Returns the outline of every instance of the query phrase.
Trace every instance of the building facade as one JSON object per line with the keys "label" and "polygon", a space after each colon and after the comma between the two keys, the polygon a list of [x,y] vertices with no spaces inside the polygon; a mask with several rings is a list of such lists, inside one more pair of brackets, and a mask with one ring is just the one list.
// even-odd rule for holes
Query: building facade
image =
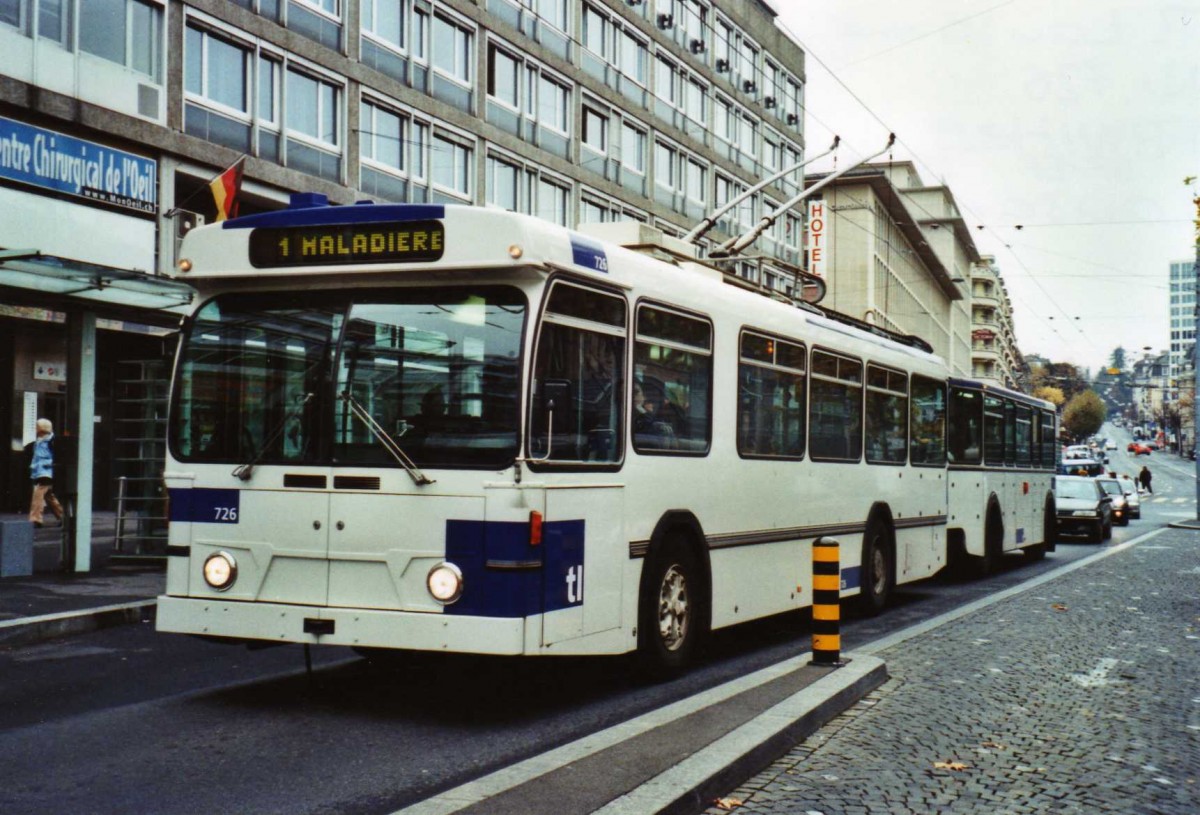
{"label": "building facade", "polygon": [[1196,323],[1196,274],[1193,260],[1171,262],[1169,269],[1170,366],[1169,377],[1178,381],[1183,372],[1194,366]]}
{"label": "building facade", "polygon": [[971,267],[972,361],[972,377],[992,382],[1005,387],[1020,390],[1028,386],[1024,362],[1016,343],[1011,302],[994,256],[983,256]]}
{"label": "building facade", "polygon": [[[867,164],[838,178],[821,192],[821,199],[809,207],[824,218],[825,263],[810,266],[825,275],[829,291],[823,303],[836,310],[899,332],[924,338],[959,377],[971,375],[970,324],[966,275],[978,253],[946,187],[925,187],[911,162]],[[808,178],[810,185],[826,177],[815,173]]]}
{"label": "building facade", "polygon": [[[638,220],[674,236],[683,235],[704,215],[760,180],[803,160],[804,51],[776,24],[776,11],[763,0],[289,0],[0,0],[0,246],[102,267],[111,275],[160,274],[173,265],[182,232],[216,213],[207,182],[245,156],[241,214],[279,208],[293,191],[319,191],[338,204],[362,200],[463,203],[521,211],[571,227],[587,222]],[[0,257],[0,419],[12,429],[12,448],[0,491],[10,508],[26,490],[18,462],[30,415],[51,415],[64,384],[35,372],[67,369],[66,315],[79,304],[69,299],[49,302],[4,283]],[[174,317],[113,313],[100,318],[100,369],[159,367],[152,388],[160,388]],[[741,233],[800,190],[804,175],[798,170],[730,212],[708,237],[713,242]],[[97,407],[97,500],[109,501],[116,465],[117,413]],[[790,212],[759,240],[753,251],[790,263],[801,262],[803,218]],[[98,383],[98,398],[117,400],[146,377],[129,373]],[[783,290],[791,284],[744,260],[738,273]]]}

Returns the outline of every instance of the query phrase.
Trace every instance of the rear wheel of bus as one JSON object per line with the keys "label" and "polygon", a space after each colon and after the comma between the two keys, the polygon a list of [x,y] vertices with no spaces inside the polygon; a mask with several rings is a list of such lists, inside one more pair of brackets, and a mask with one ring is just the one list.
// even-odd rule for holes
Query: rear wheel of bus
{"label": "rear wheel of bus", "polygon": [[691,662],[697,651],[706,626],[704,617],[706,604],[699,562],[683,533],[674,532],[668,534],[663,543],[651,556],[646,564],[647,573],[639,605],[639,651],[646,668],[654,675],[671,675],[679,672]]}

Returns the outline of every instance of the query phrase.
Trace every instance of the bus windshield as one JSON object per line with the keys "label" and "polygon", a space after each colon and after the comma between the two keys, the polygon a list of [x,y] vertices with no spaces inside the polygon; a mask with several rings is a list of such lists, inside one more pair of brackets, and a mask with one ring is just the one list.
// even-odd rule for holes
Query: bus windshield
{"label": "bus windshield", "polygon": [[492,467],[505,465],[516,455],[521,337],[527,307],[521,291],[507,287],[321,291],[292,294],[225,294],[202,306],[183,337],[173,396],[170,439],[174,456],[185,461],[304,465],[400,466],[341,396],[348,393],[419,467]]}

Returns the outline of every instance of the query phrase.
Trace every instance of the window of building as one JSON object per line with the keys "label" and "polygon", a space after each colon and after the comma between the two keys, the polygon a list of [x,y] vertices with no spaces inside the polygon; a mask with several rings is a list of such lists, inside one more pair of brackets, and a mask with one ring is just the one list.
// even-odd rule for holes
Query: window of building
{"label": "window of building", "polygon": [[623,76],[643,87],[647,85],[648,44],[623,29],[618,41],[618,68]]}
{"label": "window of building", "polygon": [[647,147],[648,139],[647,132],[643,129],[634,125],[628,121],[623,121],[621,128],[622,137],[621,146],[621,164],[630,171],[639,174],[644,175],[646,171]]}
{"label": "window of building", "polygon": [[328,147],[336,148],[340,143],[339,104],[341,88],[328,81],[289,66],[287,73],[287,108],[286,123],[290,136],[299,136]]}
{"label": "window of building", "polygon": [[439,74],[464,86],[470,86],[472,82],[472,51],[473,33],[464,26],[441,14],[436,14],[433,21],[432,38],[432,65]]}
{"label": "window of building", "polygon": [[542,125],[550,127],[564,135],[570,133],[569,120],[569,111],[570,89],[549,78],[543,74],[539,78],[537,101],[538,119]]}
{"label": "window of building", "polygon": [[695,205],[703,208],[708,199],[708,192],[707,185],[708,171],[705,165],[693,158],[687,157],[686,162],[685,193],[688,199]]}
{"label": "window of building", "polygon": [[39,0],[38,5],[38,36],[42,39],[54,41],[66,46],[70,46],[72,33],[71,28],[72,11],[74,7],[72,0]]}
{"label": "window of building", "polygon": [[612,25],[606,13],[589,4],[585,4],[583,8],[582,30],[584,47],[607,62],[615,63],[614,44]]}
{"label": "window of building", "polygon": [[568,0],[537,0],[537,12],[540,19],[544,22],[548,23],[561,31],[568,31]]}
{"label": "window of building", "polygon": [[693,79],[689,79],[686,84],[683,109],[686,116],[694,121],[702,124],[707,122],[707,109],[708,91],[707,86]]}
{"label": "window of building", "polygon": [[88,0],[79,4],[79,46],[81,50],[148,76],[158,82],[161,76],[163,11],[161,4],[138,0]]}
{"label": "window of building", "polygon": [[542,219],[564,226],[571,226],[568,220],[569,204],[571,191],[569,181],[553,181],[543,176],[538,179],[536,189],[536,198],[533,209],[533,214]]}
{"label": "window of building", "polygon": [[202,98],[205,102],[224,108],[228,111],[249,116],[250,92],[249,69],[251,62],[251,49],[205,30],[189,25],[186,29],[185,54],[185,89],[188,94]]}
{"label": "window of building", "polygon": [[656,139],[655,148],[654,177],[656,186],[673,193],[682,190],[682,182],[679,164],[679,149]]}
{"label": "window of building", "polygon": [[360,0],[361,8],[361,23],[363,31],[371,36],[397,48],[405,46],[405,3],[400,0]]}
{"label": "window of building", "polygon": [[633,446],[637,452],[706,454],[710,445],[711,433],[712,327],[707,321],[660,308],[643,305],[638,309],[634,356],[634,399]]}
{"label": "window of building", "polygon": [[740,455],[751,457],[802,458],[805,451],[805,383],[806,357],[803,345],[749,332],[742,335],[739,371],[737,442]]}
{"label": "window of building", "polygon": [[608,116],[596,110],[585,106],[583,113],[583,132],[582,136],[583,144],[602,154],[607,150]]}
{"label": "window of building", "polygon": [[434,135],[431,147],[431,182],[443,192],[451,196],[448,200],[469,200],[472,190],[471,158],[473,151],[469,145],[441,131]]}
{"label": "window of building", "polygon": [[488,85],[487,89],[489,97],[515,110],[520,108],[520,75],[518,58],[494,44],[490,44],[488,50]]}

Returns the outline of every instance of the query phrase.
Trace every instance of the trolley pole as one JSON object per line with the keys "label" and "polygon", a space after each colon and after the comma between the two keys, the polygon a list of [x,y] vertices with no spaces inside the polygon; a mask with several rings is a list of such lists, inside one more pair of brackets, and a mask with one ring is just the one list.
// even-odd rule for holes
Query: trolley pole
{"label": "trolley pole", "polygon": [[813,547],[812,664],[820,666],[838,666],[842,664],[840,660],[840,547],[837,538],[821,537],[814,541]]}

